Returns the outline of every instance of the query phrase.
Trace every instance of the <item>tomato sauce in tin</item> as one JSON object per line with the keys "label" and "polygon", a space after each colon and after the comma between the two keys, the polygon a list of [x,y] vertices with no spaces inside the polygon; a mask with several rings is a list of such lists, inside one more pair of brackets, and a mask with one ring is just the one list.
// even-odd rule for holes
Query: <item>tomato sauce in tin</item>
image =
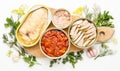
{"label": "tomato sauce in tin", "polygon": [[44,33],[44,34],[41,40],[41,45],[42,49],[48,56],[53,57],[58,57],[64,54],[68,48],[69,44],[69,43],[68,39],[66,35],[63,31],[57,29],[54,29],[50,30]]}

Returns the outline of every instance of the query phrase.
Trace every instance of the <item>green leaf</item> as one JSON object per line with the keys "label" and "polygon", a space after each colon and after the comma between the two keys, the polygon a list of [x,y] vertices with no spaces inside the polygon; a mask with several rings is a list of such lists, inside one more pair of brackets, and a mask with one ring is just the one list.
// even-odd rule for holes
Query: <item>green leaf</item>
{"label": "green leaf", "polygon": [[4,23],[5,28],[8,28],[10,26],[7,22],[5,25]]}
{"label": "green leaf", "polygon": [[70,58],[66,57],[62,59],[62,63],[64,64],[70,60],[68,59]]}
{"label": "green leaf", "polygon": [[106,49],[107,48],[109,47],[104,43],[101,43],[101,47]]}
{"label": "green leaf", "polygon": [[34,55],[32,60],[35,62],[37,61],[35,56]]}
{"label": "green leaf", "polygon": [[26,63],[29,63],[31,59],[29,58],[31,57],[24,56],[23,59]]}
{"label": "green leaf", "polygon": [[49,67],[52,67],[53,65],[53,64],[57,63],[57,59],[54,59],[50,61],[50,63]]}
{"label": "green leaf", "polygon": [[29,67],[31,67],[35,65],[35,63],[34,62],[30,62]]}
{"label": "green leaf", "polygon": [[19,20],[18,22],[16,22],[15,30],[16,29],[17,29],[20,24]]}
{"label": "green leaf", "polygon": [[8,40],[8,36],[5,34],[3,34],[3,38],[2,36],[3,40],[4,41],[2,42],[7,43]]}
{"label": "green leaf", "polygon": [[25,62],[29,64],[29,67],[31,67],[35,65],[35,64],[39,64],[39,65],[41,64],[37,63],[36,57],[31,55],[26,55],[28,56],[24,56],[23,59]]}
{"label": "green leaf", "polygon": [[13,51],[9,50],[8,49],[7,56],[10,57],[12,55]]}
{"label": "green leaf", "polygon": [[8,24],[10,28],[12,25],[13,27],[14,22],[12,18],[13,17],[9,18],[6,18],[6,22],[8,23],[5,24]]}

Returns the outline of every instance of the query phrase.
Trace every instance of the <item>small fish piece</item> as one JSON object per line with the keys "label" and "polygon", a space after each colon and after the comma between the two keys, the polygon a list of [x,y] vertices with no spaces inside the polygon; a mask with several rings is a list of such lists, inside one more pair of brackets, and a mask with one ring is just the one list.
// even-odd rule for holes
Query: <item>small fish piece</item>
{"label": "small fish piece", "polygon": [[89,29],[94,28],[94,27],[93,23],[90,23]]}
{"label": "small fish piece", "polygon": [[89,33],[91,34],[87,34],[86,33],[85,38],[88,38],[96,34],[92,33]]}
{"label": "small fish piece", "polygon": [[84,33],[82,33],[78,39],[74,42],[76,44],[81,40],[84,35]]}
{"label": "small fish piece", "polygon": [[90,24],[88,24],[83,26],[79,29],[82,30],[89,28]]}
{"label": "small fish piece", "polygon": [[82,33],[80,30],[76,35],[76,37],[72,40],[74,41],[78,39],[78,38]]}
{"label": "small fish piece", "polygon": [[95,42],[96,39],[94,37],[88,45],[90,45],[94,42]]}
{"label": "small fish piece", "polygon": [[84,41],[85,36],[83,36],[83,37],[77,44],[78,46],[82,46]]}
{"label": "small fish piece", "polygon": [[83,21],[81,19],[80,21],[76,21],[73,25],[73,26],[81,24]]}
{"label": "small fish piece", "polygon": [[90,33],[95,31],[97,29],[93,28],[89,30],[85,33],[87,34],[91,34]]}
{"label": "small fish piece", "polygon": [[83,46],[87,46],[87,44],[88,44],[92,41],[90,40],[86,40],[83,44]]}
{"label": "small fish piece", "polygon": [[91,22],[89,26],[89,27],[84,30],[86,32],[93,28],[94,28],[94,26]]}
{"label": "small fish piece", "polygon": [[92,35],[92,36],[87,39],[91,39],[90,40],[96,37],[96,35]]}
{"label": "small fish piece", "polygon": [[85,20],[79,25],[83,26],[87,25],[89,22],[86,20]]}
{"label": "small fish piece", "polygon": [[77,27],[75,31],[73,34],[74,35],[71,35],[74,40],[79,30]]}
{"label": "small fish piece", "polygon": [[74,26],[71,28],[70,35],[74,35],[75,29],[76,31],[77,26]]}

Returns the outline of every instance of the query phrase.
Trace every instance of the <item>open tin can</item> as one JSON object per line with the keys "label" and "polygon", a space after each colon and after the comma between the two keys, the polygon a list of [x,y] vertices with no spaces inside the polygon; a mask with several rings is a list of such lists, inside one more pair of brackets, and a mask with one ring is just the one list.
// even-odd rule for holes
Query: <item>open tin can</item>
{"label": "open tin can", "polygon": [[41,5],[36,5],[32,7],[27,14],[21,23],[18,27],[16,31],[16,35],[17,41],[21,44],[26,47],[30,47],[35,45],[36,44],[37,44],[40,39],[41,34],[45,31],[51,22],[51,13],[48,7]]}
{"label": "open tin can", "polygon": [[94,23],[91,21],[85,18],[80,18],[82,19],[78,19],[73,22],[72,23],[69,28],[68,33],[69,36],[72,44],[77,47],[80,48],[84,49],[87,48],[91,47],[96,41],[97,39],[98,34],[97,33],[97,29]]}
{"label": "open tin can", "polygon": [[60,29],[64,29],[68,27],[71,23],[71,15],[69,11],[65,9],[57,9],[54,13],[52,18],[52,22],[55,27]]}
{"label": "open tin can", "polygon": [[39,46],[42,53],[47,57],[51,59],[57,59],[63,57],[65,54],[66,56],[66,54],[69,50],[70,46],[70,42],[69,38],[64,30],[59,29],[55,28],[49,28],[48,30],[44,32],[44,33],[41,37],[41,39],[39,43]]}

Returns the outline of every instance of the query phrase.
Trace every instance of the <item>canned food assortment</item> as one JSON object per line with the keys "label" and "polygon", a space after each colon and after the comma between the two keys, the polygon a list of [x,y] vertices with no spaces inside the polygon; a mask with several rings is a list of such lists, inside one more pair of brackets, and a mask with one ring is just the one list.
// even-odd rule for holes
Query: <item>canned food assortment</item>
{"label": "canned food assortment", "polygon": [[[70,39],[72,43],[76,47],[85,49],[83,48],[89,47],[94,44],[97,38],[97,30],[93,22],[89,20],[85,19],[79,19],[73,22],[70,21],[72,20],[70,12],[64,9],[59,9],[54,12],[53,17],[51,14],[49,8],[44,7],[40,6],[29,12],[25,18],[20,26],[18,27],[16,36],[18,41],[19,42],[24,46],[29,47],[35,45],[39,40],[39,46],[41,50],[42,53],[47,57],[53,59],[59,58],[63,56],[69,51],[70,45]],[[55,28],[49,28],[46,32],[46,30],[50,24],[51,20]],[[68,33],[68,34],[63,30],[62,29],[68,28],[69,26]],[[48,19],[51,18],[53,19]]]}

